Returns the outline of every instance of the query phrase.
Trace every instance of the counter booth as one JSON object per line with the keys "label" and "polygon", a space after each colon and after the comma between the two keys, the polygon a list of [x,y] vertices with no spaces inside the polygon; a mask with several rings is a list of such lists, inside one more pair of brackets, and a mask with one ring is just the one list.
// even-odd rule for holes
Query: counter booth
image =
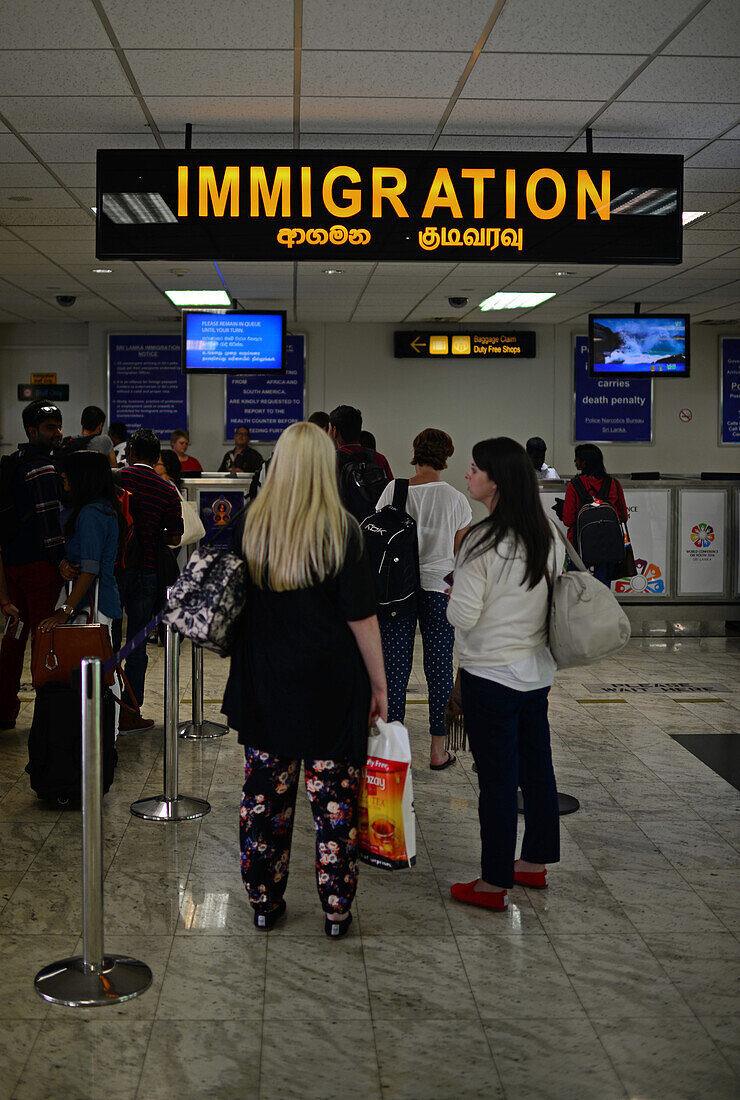
{"label": "counter booth", "polygon": [[[679,623],[682,634],[687,623],[707,623],[740,620],[740,488],[733,482],[686,479],[643,481],[633,488],[628,476],[620,475],[629,516],[628,525],[637,567],[636,576],[613,582],[612,588],[619,600],[627,609],[635,634],[641,633],[641,623]],[[557,496],[563,498],[567,482],[548,481],[540,492],[548,516]]]}

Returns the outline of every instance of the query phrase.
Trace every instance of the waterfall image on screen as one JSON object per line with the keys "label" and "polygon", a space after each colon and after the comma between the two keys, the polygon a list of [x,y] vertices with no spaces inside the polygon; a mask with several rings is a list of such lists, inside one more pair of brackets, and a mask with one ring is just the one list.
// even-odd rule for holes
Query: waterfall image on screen
{"label": "waterfall image on screen", "polygon": [[610,317],[600,315],[591,317],[592,374],[674,374],[686,375],[688,371],[687,338],[687,318],[683,316],[666,317],[648,316]]}

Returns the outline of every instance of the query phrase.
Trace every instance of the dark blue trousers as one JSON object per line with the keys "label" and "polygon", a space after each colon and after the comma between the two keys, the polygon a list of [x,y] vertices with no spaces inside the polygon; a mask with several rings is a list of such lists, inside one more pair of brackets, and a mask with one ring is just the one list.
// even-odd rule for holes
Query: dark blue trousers
{"label": "dark blue trousers", "polygon": [[[127,615],[127,641],[134,637],[151,620],[157,609],[157,574],[153,572],[125,572],[119,582],[119,589],[123,605]],[[140,646],[131,653],[126,661],[125,670],[135,699],[131,699],[128,690],[124,696],[124,701],[140,710],[143,701],[145,678],[148,661],[145,641]]]}
{"label": "dark blue trousers", "polygon": [[481,848],[481,876],[486,882],[501,887],[513,887],[517,824],[517,786],[521,787],[524,800],[525,831],[520,858],[529,862],[550,864],[559,861],[559,819],[557,791],[551,756],[549,723],[547,715],[549,688],[521,692],[461,670],[462,704],[469,744],[478,770]]}

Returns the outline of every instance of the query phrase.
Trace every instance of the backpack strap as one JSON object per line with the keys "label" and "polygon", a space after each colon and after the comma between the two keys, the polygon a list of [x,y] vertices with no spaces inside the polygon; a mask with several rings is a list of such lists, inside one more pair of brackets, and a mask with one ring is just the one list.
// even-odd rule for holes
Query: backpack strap
{"label": "backpack strap", "polygon": [[409,485],[409,479],[395,479],[392,506],[399,511],[406,512],[406,507]]}
{"label": "backpack strap", "polygon": [[588,491],[579,474],[571,480],[570,484],[573,486],[579,501],[579,507],[592,503],[594,498],[592,496]]}

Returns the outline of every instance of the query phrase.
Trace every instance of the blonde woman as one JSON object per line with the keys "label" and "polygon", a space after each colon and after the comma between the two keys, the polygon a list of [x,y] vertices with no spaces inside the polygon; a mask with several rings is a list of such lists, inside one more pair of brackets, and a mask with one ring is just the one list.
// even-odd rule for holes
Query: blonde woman
{"label": "blonde woman", "polygon": [[297,423],[285,430],[277,444],[262,490],[247,512],[240,546],[251,579],[237,648],[232,658],[223,709],[245,749],[245,779],[240,814],[241,874],[260,929],[269,929],[283,916],[295,804],[301,761],[305,761],[306,786],[316,828],[316,876],[327,936],[340,937],[348,930],[357,880],[357,806],[361,768],[366,758],[367,730],[373,716],[387,717],[387,690],[375,603],[373,578],[358,525],[339,503],[334,446],[328,436],[312,423]]}

